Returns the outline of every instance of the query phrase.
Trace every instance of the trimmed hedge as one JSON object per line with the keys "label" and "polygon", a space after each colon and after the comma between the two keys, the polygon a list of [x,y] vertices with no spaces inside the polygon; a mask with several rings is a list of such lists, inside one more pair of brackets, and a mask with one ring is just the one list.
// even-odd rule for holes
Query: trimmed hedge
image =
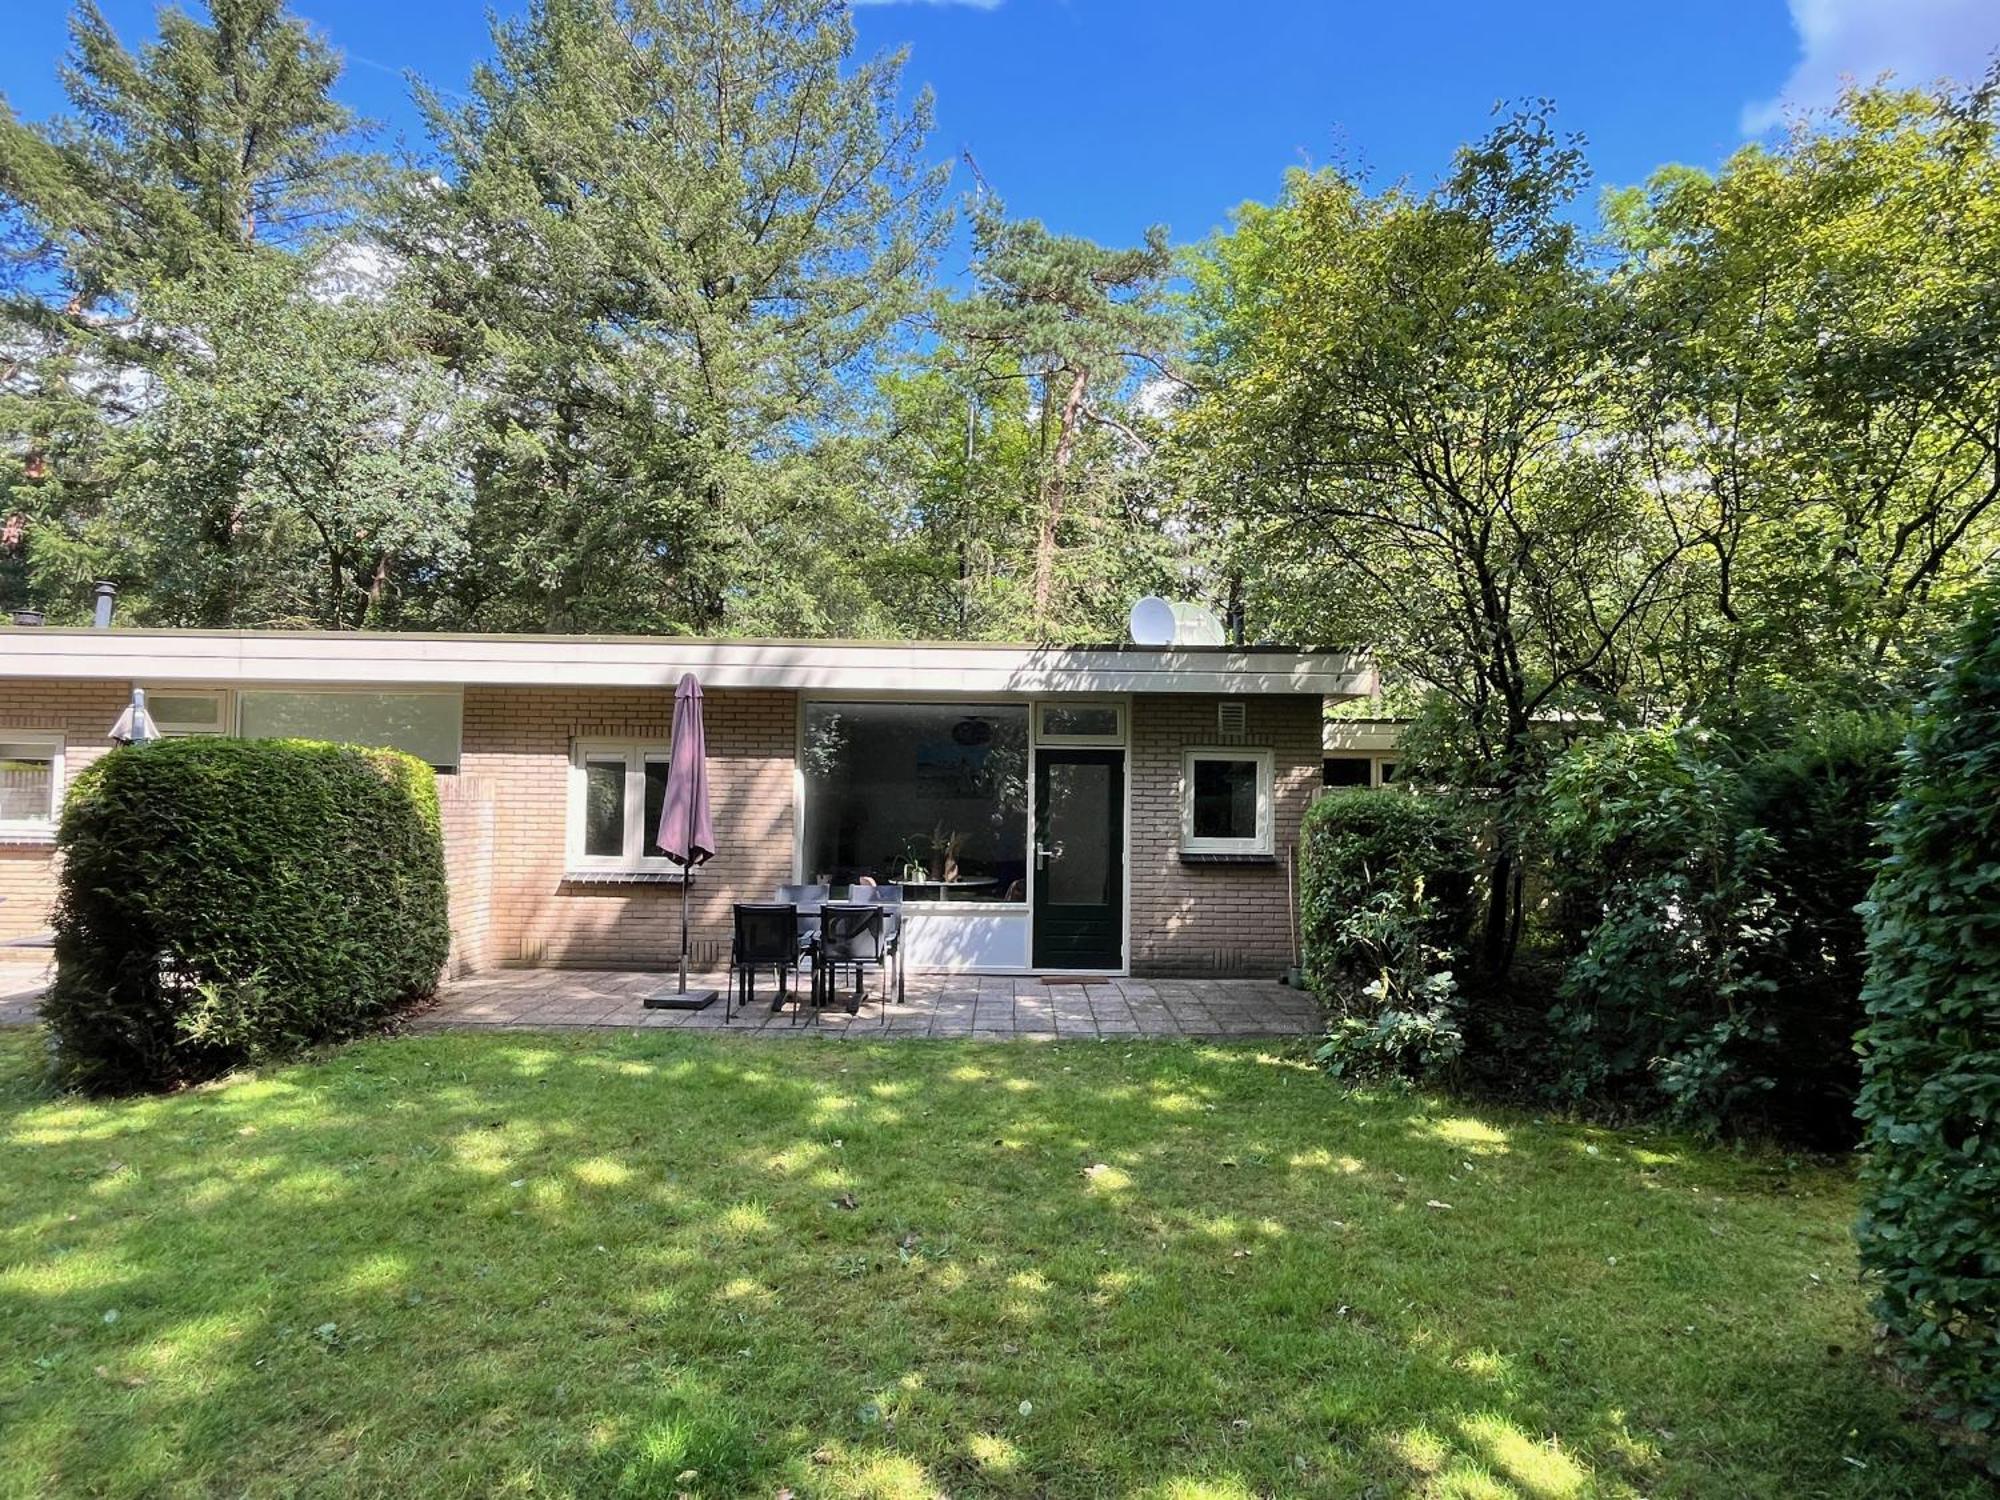
{"label": "trimmed hedge", "polygon": [[215,1075],[235,1065],[354,1035],[433,991],[449,949],[446,888],[435,778],[429,766],[397,752],[288,740],[187,739],[112,751],[81,773],[66,802],[57,843],[63,856],[56,914],[56,975],[43,1005],[62,1081],[94,1092],[164,1086]]}
{"label": "trimmed hedge", "polygon": [[1315,802],[1304,819],[1300,847],[1300,925],[1306,981],[1337,1014],[1321,1058],[1335,1073],[1422,1075],[1454,1061],[1462,1049],[1455,972],[1461,961],[1471,918],[1476,850],[1467,822],[1455,804],[1398,790],[1356,789],[1332,792]]}
{"label": "trimmed hedge", "polygon": [[1880,1281],[1879,1311],[1944,1418],[1983,1432],[2000,1425],[2000,581],[1980,593],[1907,743],[1901,792],[1886,823],[1887,856],[1865,909],[1869,951],[1859,1116],[1865,1129],[1864,1209],[1857,1232],[1863,1263]]}

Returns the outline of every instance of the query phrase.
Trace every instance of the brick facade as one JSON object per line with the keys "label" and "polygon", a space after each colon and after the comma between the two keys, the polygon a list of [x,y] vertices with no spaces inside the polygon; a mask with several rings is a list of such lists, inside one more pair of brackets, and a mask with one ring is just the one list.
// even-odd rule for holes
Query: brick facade
{"label": "brick facade", "polygon": [[[1218,729],[1218,697],[1194,695],[1147,695],[1134,698],[1131,717],[1131,970],[1140,975],[1277,974],[1290,963],[1291,943],[1285,864],[1320,777],[1322,699],[1300,694],[1243,697],[1246,713],[1244,732],[1226,735]],[[1180,857],[1184,755],[1188,749],[1227,745],[1273,752],[1273,861],[1266,864],[1187,863]]]}
{"label": "brick facade", "polygon": [[[672,699],[659,689],[466,688],[460,775],[440,779],[453,928],[452,972],[513,965],[669,969],[677,959],[680,891],[675,884],[571,881],[565,874],[570,752],[576,738],[666,743]],[[1216,696],[1138,695],[1132,700],[1130,760],[1131,970],[1138,974],[1277,973],[1289,960],[1291,945],[1284,863],[1320,774],[1321,699],[1307,695],[1247,696],[1245,730],[1232,738],[1218,732]],[[792,876],[798,694],[789,691],[714,689],[705,696],[711,794],[723,852],[695,878],[690,910],[696,965],[714,967],[726,958],[732,900],[764,897]],[[1187,748],[1232,743],[1274,752],[1274,863],[1193,865],[1180,858],[1183,753]],[[104,735],[130,694],[127,682],[0,682],[0,727],[63,731],[68,779],[108,746]],[[54,886],[52,848],[44,843],[0,846],[0,939],[45,929]]]}
{"label": "brick facade", "polygon": [[[0,680],[0,739],[10,730],[60,731],[64,738],[64,781],[72,783],[78,773],[109,746],[105,735],[130,697],[129,684],[103,681],[29,682]],[[0,942],[35,934],[47,929],[54,888],[54,850],[49,840],[30,842],[0,842],[0,931]]]}

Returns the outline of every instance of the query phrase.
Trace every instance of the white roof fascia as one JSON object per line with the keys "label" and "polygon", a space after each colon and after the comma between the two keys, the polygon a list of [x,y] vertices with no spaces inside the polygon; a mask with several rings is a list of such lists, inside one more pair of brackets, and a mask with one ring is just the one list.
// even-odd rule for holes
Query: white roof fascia
{"label": "white roof fascia", "polygon": [[1019,645],[786,642],[655,637],[530,636],[64,629],[19,627],[0,631],[0,679],[102,679],[231,686],[257,684],[670,687],[689,670],[716,688],[966,693],[1151,693],[1368,695],[1376,687],[1374,670],[1359,653],[1290,651],[1265,648],[1181,650],[1044,647]]}

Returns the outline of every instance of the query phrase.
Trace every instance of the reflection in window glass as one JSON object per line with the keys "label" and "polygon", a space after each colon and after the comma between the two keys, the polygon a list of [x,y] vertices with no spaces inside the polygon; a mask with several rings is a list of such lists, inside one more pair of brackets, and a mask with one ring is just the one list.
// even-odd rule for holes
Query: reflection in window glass
{"label": "reflection in window glass", "polygon": [[651,757],[646,760],[644,768],[645,780],[642,833],[642,855],[648,858],[664,858],[666,853],[659,842],[660,823],[664,806],[669,761],[663,757]]}
{"label": "reflection in window glass", "polygon": [[1254,840],[1257,836],[1258,764],[1257,760],[1201,759],[1195,762],[1193,772],[1192,834],[1198,840],[1219,839]]}
{"label": "reflection in window glass", "polygon": [[1324,759],[1322,785],[1329,787],[1365,787],[1370,785],[1370,760],[1364,756],[1335,756]]}
{"label": "reflection in window glass", "polygon": [[1386,785],[1396,779],[1398,768],[1396,763],[1392,761],[1383,761],[1380,765],[1380,781]]}
{"label": "reflection in window glass", "polygon": [[51,744],[32,742],[0,742],[0,822],[43,822],[52,820],[54,811],[54,770],[56,751]]}
{"label": "reflection in window glass", "polygon": [[1114,705],[1081,705],[1049,704],[1042,707],[1042,735],[1046,738],[1117,738],[1120,732],[1118,708]]}
{"label": "reflection in window glass", "polygon": [[588,856],[616,858],[624,853],[626,764],[623,758],[592,758],[585,761],[584,853]]}
{"label": "reflection in window glass", "polygon": [[903,884],[911,900],[1024,901],[1027,869],[1028,710],[1025,705],[943,705],[900,703],[816,703],[807,706],[803,753],[805,878],[840,885],[863,879]]}
{"label": "reflection in window glass", "polygon": [[449,693],[334,692],[244,690],[238,694],[240,733],[247,738],[293,737],[402,750],[442,769],[455,769],[459,760],[460,698]]}

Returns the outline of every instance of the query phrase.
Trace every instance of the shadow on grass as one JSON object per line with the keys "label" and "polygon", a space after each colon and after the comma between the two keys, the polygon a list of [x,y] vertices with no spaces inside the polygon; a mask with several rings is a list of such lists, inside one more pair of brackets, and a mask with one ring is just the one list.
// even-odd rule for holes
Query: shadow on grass
{"label": "shadow on grass", "polygon": [[[24,1493],[395,1493],[1242,1496],[1276,1494],[1946,1493],[1970,1484],[1908,1429],[1865,1363],[1840,1176],[1701,1153],[1675,1141],[1467,1113],[1417,1096],[1343,1097],[1310,1070],[1253,1048],[1096,1044],[771,1047],[702,1037],[512,1034],[387,1040],[174,1097],[101,1104],[38,1097],[18,1079],[0,1112],[10,1171],[0,1187],[0,1467]],[[17,1076],[34,1050],[12,1038]]]}

